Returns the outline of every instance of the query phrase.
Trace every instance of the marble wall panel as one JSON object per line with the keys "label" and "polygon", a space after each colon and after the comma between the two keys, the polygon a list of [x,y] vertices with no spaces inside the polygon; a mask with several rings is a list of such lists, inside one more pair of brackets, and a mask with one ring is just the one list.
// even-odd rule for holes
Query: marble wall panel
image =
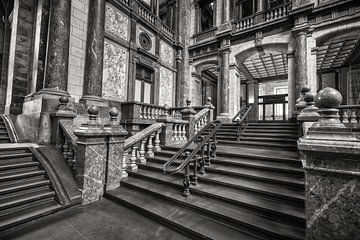
{"label": "marble wall panel", "polygon": [[174,49],[168,44],[163,41],[160,41],[160,59],[167,64],[171,66],[175,65],[174,64]]}
{"label": "marble wall panel", "polygon": [[146,33],[149,37],[151,40],[151,48],[148,50],[147,51],[152,54],[155,55],[156,42],[156,38],[154,34],[143,26],[142,25],[138,25],[137,28],[136,40],[138,47],[141,47],[140,40],[139,42],[139,37],[141,33]]}
{"label": "marble wall panel", "polygon": [[108,166],[107,173],[107,181],[106,190],[111,190],[116,188],[120,186],[120,182],[122,174],[123,148],[123,142],[119,144],[119,140],[123,141],[124,139],[123,138],[115,137],[110,137],[109,152]]}
{"label": "marble wall panel", "polygon": [[173,106],[174,92],[174,79],[175,73],[172,71],[164,67],[161,67],[160,70],[159,89],[159,105],[163,106],[164,105],[166,104],[170,106]]}
{"label": "marble wall panel", "polygon": [[104,45],[104,62],[103,77],[102,96],[105,98],[109,98],[120,101],[127,101],[127,89],[128,69],[129,55],[127,50],[121,46],[109,40],[105,40]]}
{"label": "marble wall panel", "polygon": [[116,38],[119,38],[123,39],[127,41],[129,40],[129,28],[130,24],[129,23],[129,19],[126,15],[116,8],[110,4],[107,4],[106,6],[105,27],[105,31]]}

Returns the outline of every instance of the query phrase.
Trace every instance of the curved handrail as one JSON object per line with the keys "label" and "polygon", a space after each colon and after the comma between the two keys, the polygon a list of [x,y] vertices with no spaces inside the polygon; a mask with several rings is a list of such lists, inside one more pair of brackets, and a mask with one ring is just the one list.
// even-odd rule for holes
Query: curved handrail
{"label": "curved handrail", "polygon": [[164,126],[165,126],[165,123],[155,123],[151,125],[139,132],[126,139],[124,143],[124,150],[128,149],[130,147],[143,139],[148,137],[152,134],[157,131]]}
{"label": "curved handrail", "polygon": [[76,149],[77,145],[77,137],[72,129],[69,129],[70,127],[67,121],[60,120],[59,122],[59,126],[60,128],[68,139],[69,139],[70,142]]}
{"label": "curved handrail", "polygon": [[239,117],[240,117],[240,122],[244,119],[244,116],[247,116],[250,111],[252,107],[252,104],[248,104],[248,105],[243,106],[234,117],[232,120],[232,122],[239,122],[239,120],[236,119]]}
{"label": "curved handrail", "polygon": [[198,121],[197,120],[208,112],[209,112],[210,109],[206,107],[207,108],[204,108],[195,114],[194,119],[194,121]]}
{"label": "curved handrail", "polygon": [[[183,170],[186,165],[188,165],[191,160],[201,149],[210,139],[212,137],[216,134],[217,130],[221,127],[222,123],[221,121],[217,120],[207,124],[205,127],[189,140],[186,145],[181,148],[170,160],[163,165],[163,172],[165,173],[174,174],[179,172]],[[210,133],[206,136],[198,146],[194,149],[192,151],[186,158],[177,168],[173,169],[169,169],[170,165],[180,156],[186,151],[189,146],[205,132],[209,127],[214,127]]]}

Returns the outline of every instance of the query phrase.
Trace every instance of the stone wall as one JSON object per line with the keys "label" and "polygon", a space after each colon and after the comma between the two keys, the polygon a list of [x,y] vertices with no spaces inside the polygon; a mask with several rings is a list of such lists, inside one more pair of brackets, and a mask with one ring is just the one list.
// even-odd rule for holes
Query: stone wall
{"label": "stone wall", "polygon": [[68,91],[73,98],[77,101],[82,97],[85,61],[86,42],[87,36],[88,9],[89,0],[72,0],[71,15],[70,45],[69,49],[69,60],[68,83]]}

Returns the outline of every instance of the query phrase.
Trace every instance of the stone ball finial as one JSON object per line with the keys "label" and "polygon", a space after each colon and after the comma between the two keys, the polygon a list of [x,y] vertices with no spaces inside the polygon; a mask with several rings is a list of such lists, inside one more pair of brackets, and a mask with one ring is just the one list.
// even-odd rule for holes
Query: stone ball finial
{"label": "stone ball finial", "polygon": [[118,108],[114,107],[113,107],[109,110],[110,120],[113,124],[114,123],[116,122],[119,114],[119,112]]}
{"label": "stone ball finial", "polygon": [[212,98],[211,97],[207,97],[207,103],[211,103],[212,102]]}
{"label": "stone ball finial", "polygon": [[300,92],[304,94],[311,91],[311,87],[309,85],[305,85],[301,87]]}
{"label": "stone ball finial", "polygon": [[90,121],[95,121],[97,117],[97,115],[99,112],[99,107],[98,107],[94,105],[90,105],[87,109],[88,116]]}
{"label": "stone ball finial", "polygon": [[342,102],[342,96],[340,92],[333,88],[328,87],[319,91],[315,98],[315,105],[321,109],[324,108],[335,108],[339,107]]}
{"label": "stone ball finial", "polygon": [[60,97],[59,98],[59,102],[62,104],[67,104],[69,101],[69,96],[64,95]]}
{"label": "stone ball finial", "polygon": [[166,103],[164,106],[164,114],[168,115],[170,110],[170,108]]}
{"label": "stone ball finial", "polygon": [[112,107],[109,111],[109,115],[112,117],[117,117],[119,115],[119,111],[117,107]]}
{"label": "stone ball finial", "polygon": [[186,102],[187,106],[190,106],[191,102],[191,100],[187,99]]}
{"label": "stone ball finial", "polygon": [[315,95],[313,93],[309,92],[307,93],[306,93],[304,97],[304,101],[308,104],[310,103],[314,103],[315,99]]}

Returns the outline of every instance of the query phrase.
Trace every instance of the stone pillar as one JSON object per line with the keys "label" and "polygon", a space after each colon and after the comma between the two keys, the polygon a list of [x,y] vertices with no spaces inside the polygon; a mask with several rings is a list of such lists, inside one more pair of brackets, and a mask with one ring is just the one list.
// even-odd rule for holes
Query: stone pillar
{"label": "stone pillar", "polygon": [[220,84],[218,84],[218,88],[220,99],[220,106],[219,113],[217,118],[226,121],[230,121],[230,117],[229,94],[229,64],[230,48],[228,45],[228,40],[223,39],[223,47],[219,51],[221,57],[220,74]]}
{"label": "stone pillar", "polygon": [[304,165],[306,181],[305,200],[306,208],[306,240],[312,240],[343,239],[356,239],[360,234],[359,222],[360,202],[359,203],[360,195],[360,142],[356,132],[352,132],[352,129],[346,127],[340,122],[337,108],[341,102],[341,94],[334,89],[327,88],[320,91],[316,97],[315,102],[320,109],[320,119],[308,130],[308,135],[300,139],[298,146],[301,154],[304,155]]}
{"label": "stone pillar", "polygon": [[295,97],[296,99],[300,97],[300,90],[303,85],[307,84],[307,41],[306,37],[307,33],[305,29],[299,29],[301,30],[297,30],[293,31],[293,32],[295,39],[295,71],[295,84],[296,82],[295,91]]}
{"label": "stone pillar", "polygon": [[255,23],[261,23],[265,21],[264,14],[265,5],[264,0],[257,0],[256,10],[255,17]]}
{"label": "stone pillar", "polygon": [[194,121],[194,117],[196,113],[196,111],[190,106],[191,102],[192,101],[188,100],[185,102],[187,103],[187,107],[182,110],[181,109],[182,118],[183,120],[188,121],[189,125],[188,124],[187,135],[187,139],[189,139],[194,136],[195,132],[194,126],[195,128]]}
{"label": "stone pillar", "polygon": [[223,23],[226,23],[230,21],[230,0],[223,0]]}
{"label": "stone pillar", "polygon": [[258,118],[259,114],[258,109],[259,109],[258,105],[259,85],[257,81],[248,81],[247,88],[247,98],[248,96],[247,102],[248,104],[252,104],[252,109],[250,113],[249,114],[249,121],[253,122],[257,122],[259,117]]}
{"label": "stone pillar", "polygon": [[105,0],[94,0],[89,2],[89,12],[87,38],[86,53],[85,68],[83,90],[83,97],[81,98],[81,102],[93,101],[96,102],[103,102],[101,98],[102,94],[103,61],[104,47],[105,16]]}
{"label": "stone pillar", "polygon": [[75,135],[78,137],[77,144],[76,159],[77,163],[76,168],[75,179],[77,183],[82,190],[82,205],[86,205],[93,202],[100,200],[106,190],[110,190],[119,187],[122,170],[123,152],[123,145],[125,137],[128,133],[112,119],[117,118],[118,110],[111,109],[110,114],[112,121],[112,125],[100,125],[97,121],[97,115],[99,112],[99,108],[93,105],[88,108],[89,121],[88,124],[84,124],[78,129],[74,131]]}
{"label": "stone pillar", "polygon": [[294,53],[292,52],[287,54],[288,60],[288,118],[292,118],[295,112],[296,96],[296,89],[295,70],[295,64]]}
{"label": "stone pillar", "polygon": [[191,5],[190,1],[178,1],[179,21],[178,33],[179,37],[179,43],[182,45],[181,56],[182,61],[178,62],[178,71],[177,87],[176,96],[176,102],[177,106],[185,106],[186,99],[190,99],[190,95],[191,87],[190,89],[191,84],[189,80],[191,76],[190,70],[189,57],[189,53],[188,48],[190,45],[190,36],[192,35],[191,30],[192,23],[191,22]]}
{"label": "stone pillar", "polygon": [[47,66],[45,80],[45,88],[40,92],[49,92],[50,94],[61,91],[61,95],[66,94],[67,87],[68,73],[69,42],[70,36],[70,27],[71,5],[71,0],[60,0],[56,1],[52,1],[51,6],[50,24],[49,33],[49,40],[47,54]]}

